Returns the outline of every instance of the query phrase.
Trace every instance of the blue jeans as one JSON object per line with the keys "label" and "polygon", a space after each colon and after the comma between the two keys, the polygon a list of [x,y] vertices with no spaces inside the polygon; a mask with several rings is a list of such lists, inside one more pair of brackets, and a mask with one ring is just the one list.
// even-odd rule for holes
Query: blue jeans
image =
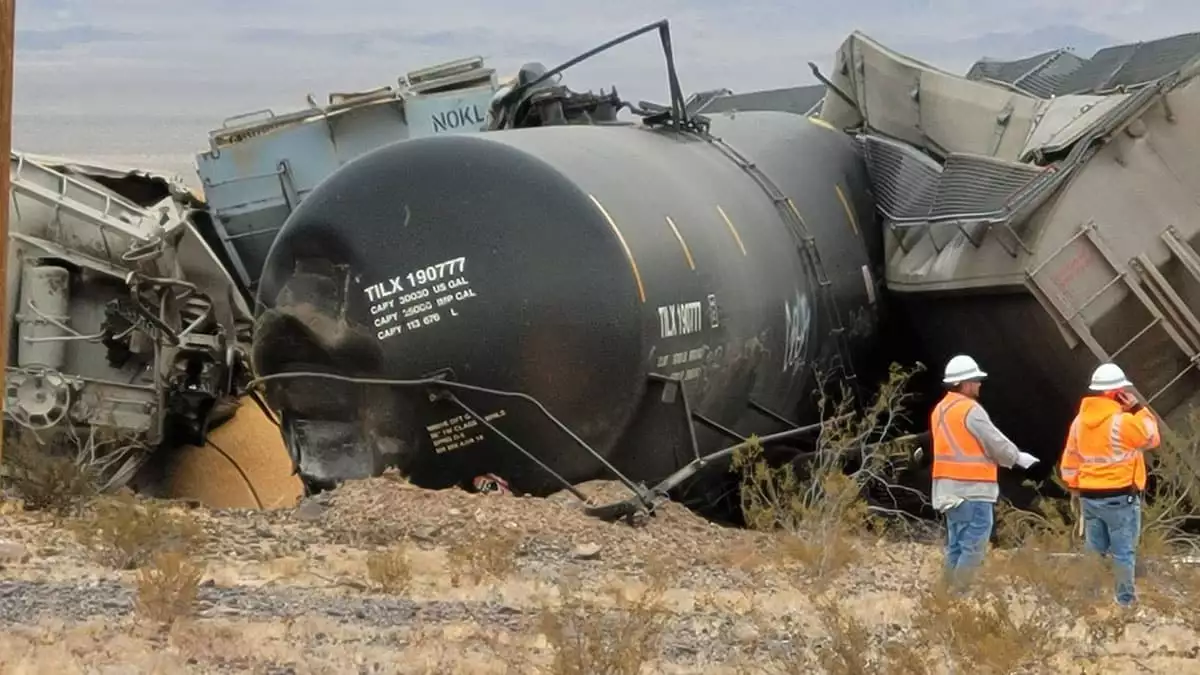
{"label": "blue jeans", "polygon": [[1134,584],[1136,553],[1141,527],[1140,497],[1119,496],[1097,499],[1084,497],[1080,499],[1082,515],[1084,520],[1087,549],[1102,556],[1112,558],[1116,572],[1115,598],[1119,605],[1130,606],[1136,598]]}
{"label": "blue jeans", "polygon": [[983,560],[994,523],[994,503],[987,501],[972,501],[968,500],[946,511],[947,540],[945,551],[945,573],[947,581],[953,586],[966,581]]}

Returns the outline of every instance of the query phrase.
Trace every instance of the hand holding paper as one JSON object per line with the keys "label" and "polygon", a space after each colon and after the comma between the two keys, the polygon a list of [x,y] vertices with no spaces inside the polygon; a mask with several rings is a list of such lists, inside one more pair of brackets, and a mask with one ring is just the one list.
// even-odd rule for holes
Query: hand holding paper
{"label": "hand holding paper", "polygon": [[1018,455],[1016,462],[1022,469],[1027,469],[1036,463],[1040,461],[1038,458],[1028,453],[1021,451]]}

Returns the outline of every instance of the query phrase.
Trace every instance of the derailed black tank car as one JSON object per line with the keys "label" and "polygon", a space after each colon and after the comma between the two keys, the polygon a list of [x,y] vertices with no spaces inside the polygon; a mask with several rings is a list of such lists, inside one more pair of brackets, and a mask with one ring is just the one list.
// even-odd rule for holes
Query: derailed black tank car
{"label": "derailed black tank car", "polygon": [[[343,167],[307,196],[282,229],[266,263],[259,298],[267,310],[256,333],[254,358],[260,375],[311,370],[359,377],[414,379],[436,376],[486,389],[528,394],[598,454],[588,454],[530,400],[471,390],[448,390],[463,406],[431,397],[432,388],[361,385],[321,378],[278,379],[268,386],[269,400],[283,415],[284,430],[305,478],[319,483],[376,473],[393,460],[419,484],[440,488],[494,472],[518,492],[541,494],[562,489],[562,483],[508,441],[515,442],[571,484],[610,475],[601,458],[633,480],[656,481],[701,454],[730,443],[728,432],[765,434],[786,427],[777,416],[802,424],[813,403],[814,363],[860,363],[876,341],[876,280],[869,251],[881,246],[868,220],[874,212],[854,140],[813,120],[788,113],[757,112],[712,117],[711,136],[624,124],[532,128],[402,141],[366,154]],[[681,380],[690,412],[673,384],[656,375]]]}

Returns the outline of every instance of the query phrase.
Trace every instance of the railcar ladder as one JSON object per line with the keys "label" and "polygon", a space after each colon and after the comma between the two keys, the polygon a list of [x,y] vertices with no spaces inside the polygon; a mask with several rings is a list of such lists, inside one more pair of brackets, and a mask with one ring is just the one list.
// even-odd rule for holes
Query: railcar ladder
{"label": "railcar ladder", "polygon": [[833,292],[831,280],[826,275],[816,242],[791,199],[784,194],[772,180],[751,161],[717,136],[706,135],[706,139],[728,157],[752,178],[769,197],[781,215],[797,242],[801,255],[805,258],[816,277],[820,300],[825,307],[833,326],[832,330],[843,371],[843,377],[857,394],[862,394],[858,390],[857,376],[851,360],[847,336]]}
{"label": "railcar ladder", "polygon": [[[1081,340],[1101,362],[1114,361],[1133,344],[1156,327],[1164,331],[1171,341],[1186,357],[1189,363],[1148,398],[1135,389],[1139,398],[1151,406],[1167,390],[1200,364],[1200,321],[1143,252],[1123,263],[1118,259],[1096,228],[1094,221],[1089,220],[1070,238],[1040,263],[1026,271],[1027,283],[1042,304],[1052,313],[1071,347]],[[1091,330],[1092,325],[1083,312],[1103,294],[1122,282],[1152,316],[1149,322],[1113,351],[1101,344]],[[1188,246],[1168,231],[1162,237],[1188,270],[1200,281],[1200,257]],[[1097,286],[1079,279],[1084,275],[1071,275],[1072,271],[1086,271],[1097,257],[1115,274]],[[1067,264],[1052,264],[1070,250],[1075,253]],[[1081,303],[1072,302],[1072,296],[1084,298]],[[1064,328],[1064,324],[1072,330],[1078,341]]]}

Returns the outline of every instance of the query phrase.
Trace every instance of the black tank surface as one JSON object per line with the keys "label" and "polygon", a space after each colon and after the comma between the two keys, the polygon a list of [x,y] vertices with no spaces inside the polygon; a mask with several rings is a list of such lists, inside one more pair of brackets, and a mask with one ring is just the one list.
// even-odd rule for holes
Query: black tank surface
{"label": "black tank surface", "polygon": [[[286,222],[268,257],[261,282],[253,359],[260,376],[298,370],[378,378],[422,378],[440,374],[455,382],[528,395],[610,462],[634,480],[656,480],[693,458],[690,428],[678,391],[651,374],[681,379],[692,412],[740,434],[769,433],[783,427],[762,408],[802,423],[812,402],[813,364],[842,352],[861,362],[876,344],[875,273],[869,259],[880,250],[864,168],[851,138],[801,116],[771,112],[713,116],[712,133],[756,165],[748,169],[707,138],[629,125],[543,127],[411,140],[380,148],[345,165],[309,194]],[[459,406],[431,400],[429,388],[346,384],[331,379],[272,380],[266,391],[273,407],[283,411],[285,433],[306,477],[317,482],[364,476],[394,461],[417,483],[439,488],[494,472],[518,492],[544,494],[564,486]],[[605,468],[528,400],[454,389],[461,402],[572,483],[606,476]],[[695,434],[702,454],[731,442],[701,424]],[[804,238],[813,236],[821,264],[805,253]],[[774,202],[763,176],[789,201]]]}

